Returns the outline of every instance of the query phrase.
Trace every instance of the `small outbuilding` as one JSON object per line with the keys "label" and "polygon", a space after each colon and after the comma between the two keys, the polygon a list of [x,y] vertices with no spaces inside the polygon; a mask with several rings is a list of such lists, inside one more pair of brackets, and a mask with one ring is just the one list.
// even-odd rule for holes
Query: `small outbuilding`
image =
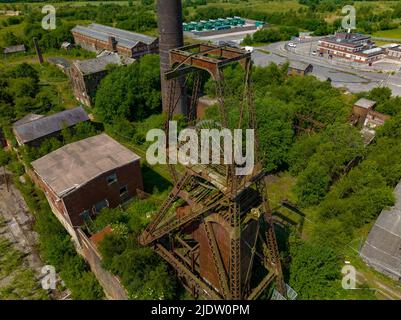
{"label": "small outbuilding", "polygon": [[376,101],[371,100],[364,98],[362,98],[353,104],[353,115],[357,123],[362,124],[364,123],[369,112],[373,111],[376,105]]}
{"label": "small outbuilding", "polygon": [[298,61],[290,61],[288,67],[288,71],[287,75],[292,76],[305,76],[313,72],[313,65],[311,64],[306,63]]}
{"label": "small outbuilding", "polygon": [[23,45],[17,45],[4,48],[3,52],[4,54],[5,55],[17,53],[26,52],[26,48],[25,45],[21,44]]}

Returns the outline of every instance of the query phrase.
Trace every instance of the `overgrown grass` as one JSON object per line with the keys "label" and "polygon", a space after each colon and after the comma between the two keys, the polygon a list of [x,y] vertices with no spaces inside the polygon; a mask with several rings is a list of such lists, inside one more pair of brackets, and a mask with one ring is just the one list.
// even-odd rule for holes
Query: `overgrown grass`
{"label": "overgrown grass", "polygon": [[[16,186],[21,192],[31,212],[35,218],[34,230],[39,233],[39,250],[42,260],[49,264],[54,266],[69,289],[71,290],[73,299],[82,300],[104,299],[104,295],[103,291],[92,272],[75,250],[75,249],[70,237],[61,224],[54,216],[42,191],[37,188],[31,181],[29,177],[25,175],[26,182],[24,184],[20,182],[19,177],[24,171],[14,154],[13,159],[7,166],[9,170],[13,172],[13,181]],[[16,264],[12,260],[10,264]]]}
{"label": "overgrown grass", "polygon": [[14,248],[11,242],[7,238],[0,236],[0,280],[5,281],[4,285],[0,287],[0,299],[5,300],[19,300],[23,299],[38,300],[48,299],[47,292],[41,288],[40,283],[33,271],[24,265],[24,254],[18,250]]}

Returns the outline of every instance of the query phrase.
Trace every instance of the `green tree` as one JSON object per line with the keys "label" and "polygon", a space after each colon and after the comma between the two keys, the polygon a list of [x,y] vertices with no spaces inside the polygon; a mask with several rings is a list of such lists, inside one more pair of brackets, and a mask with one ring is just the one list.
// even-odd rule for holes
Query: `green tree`
{"label": "green tree", "polygon": [[114,120],[124,118],[130,121],[141,120],[154,113],[160,112],[161,106],[159,59],[156,55],[147,55],[138,62],[132,64],[127,67],[118,67],[112,70],[102,81],[97,91],[95,101],[95,111],[100,120],[111,124]]}
{"label": "green tree", "polygon": [[330,184],[331,180],[328,168],[315,161],[309,163],[306,169],[298,176],[296,185],[294,191],[298,198],[299,203],[303,206],[315,205],[321,201],[324,197],[329,189]]}
{"label": "green tree", "polygon": [[290,277],[289,282],[290,285],[298,294],[299,299],[324,299],[330,296],[332,289],[331,289],[339,277],[340,273],[339,259],[337,253],[326,246],[323,246],[311,243],[294,244],[291,248],[291,262],[289,270]]}
{"label": "green tree", "polygon": [[33,79],[35,83],[39,83],[39,74],[34,67],[33,67],[29,64],[25,62],[22,63],[17,65],[9,71],[9,76],[13,78],[29,78]]}

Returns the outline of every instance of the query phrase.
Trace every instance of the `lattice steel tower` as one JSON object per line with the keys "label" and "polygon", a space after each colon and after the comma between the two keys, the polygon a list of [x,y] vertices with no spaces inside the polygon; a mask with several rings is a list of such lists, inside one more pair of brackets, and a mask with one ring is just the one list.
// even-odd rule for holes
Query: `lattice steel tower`
{"label": "lattice steel tower", "polygon": [[[274,280],[276,290],[283,296],[287,296],[287,288],[283,280],[281,265],[271,212],[267,199],[266,176],[257,156],[258,144],[256,138],[255,147],[255,165],[252,173],[246,176],[235,175],[236,164],[230,165],[220,164],[209,165],[195,164],[185,166],[184,170],[179,170],[174,166],[169,166],[175,185],[151,223],[147,227],[139,239],[141,244],[152,246],[157,253],[173,266],[183,284],[195,297],[200,296],[210,299],[256,299]],[[197,127],[195,117],[202,72],[207,71],[215,82],[221,123],[221,128],[228,128],[227,109],[224,98],[225,84],[222,67],[235,63],[240,63],[244,70],[244,87],[243,98],[239,105],[239,119],[236,128],[255,129],[255,111],[252,99],[251,78],[252,65],[250,53],[235,48],[201,44],[197,44],[169,50],[170,70],[164,74],[168,87],[169,106],[165,129],[168,137],[169,130],[169,122],[180,99],[177,95],[178,83],[175,79],[192,77],[193,81],[192,98],[189,104],[189,125],[195,128],[203,128],[209,126],[207,121]]]}

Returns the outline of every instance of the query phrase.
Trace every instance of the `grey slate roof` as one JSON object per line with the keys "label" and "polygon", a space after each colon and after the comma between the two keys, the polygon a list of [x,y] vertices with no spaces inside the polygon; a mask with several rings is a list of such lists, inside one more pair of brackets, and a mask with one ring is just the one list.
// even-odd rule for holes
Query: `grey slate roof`
{"label": "grey slate roof", "polygon": [[2,51],[6,54],[12,53],[25,52],[26,50],[25,45],[21,44],[23,45],[17,45],[4,48],[4,51]]}
{"label": "grey slate roof", "polygon": [[80,122],[88,121],[89,117],[82,107],[78,107],[73,109],[67,110],[48,116],[44,117],[31,121],[25,123],[19,124],[18,123],[13,125],[14,132],[18,141],[23,144],[27,143],[46,136],[56,132],[60,131],[64,128],[72,126]]}
{"label": "grey slate roof", "polygon": [[395,189],[396,205],[388,210],[383,210],[369,234],[367,239],[361,252],[361,257],[370,265],[379,271],[388,275],[395,279],[401,279],[401,181]]}
{"label": "grey slate roof", "polygon": [[87,27],[81,26],[78,25],[71,30],[73,32],[79,33],[96,39],[107,42],[110,36],[114,36],[117,41],[118,45],[126,48],[131,49],[136,46],[140,42],[149,45],[154,42],[157,38],[133,32],[111,27],[106,26],[98,24],[93,23]]}
{"label": "grey slate roof", "polygon": [[112,53],[114,54],[106,55],[97,58],[85,60],[80,60],[74,61],[74,65],[81,71],[81,73],[85,75],[100,72],[106,70],[106,66],[110,64],[121,64],[121,59],[118,54]]}
{"label": "grey slate roof", "polygon": [[373,108],[375,106],[376,102],[372,100],[364,99],[366,98],[362,98],[358,100],[354,105],[367,109]]}
{"label": "grey slate roof", "polygon": [[50,153],[39,159],[32,162],[32,166],[35,171],[48,186],[60,197],[61,197],[89,182],[100,175],[133,162],[138,161],[140,157],[110,137],[106,134],[101,134],[69,144]]}
{"label": "grey slate roof", "polygon": [[13,126],[19,126],[26,123],[39,119],[45,116],[37,114],[35,114],[29,113],[31,114],[28,114],[22,118],[15,122],[14,122]]}

